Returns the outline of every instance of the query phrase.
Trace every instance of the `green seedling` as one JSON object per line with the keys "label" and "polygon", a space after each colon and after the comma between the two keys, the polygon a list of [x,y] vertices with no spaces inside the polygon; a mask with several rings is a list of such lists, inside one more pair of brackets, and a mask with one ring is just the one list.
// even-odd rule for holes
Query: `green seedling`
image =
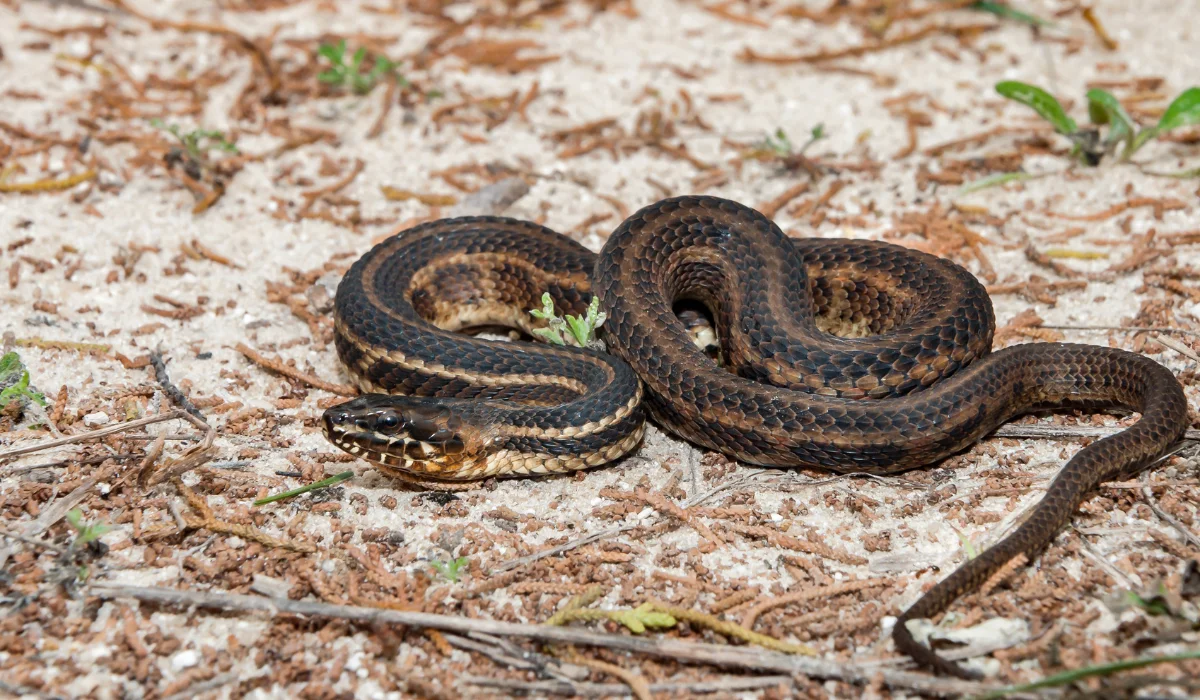
{"label": "green seedling", "polygon": [[456,582],[459,580],[460,570],[467,566],[469,559],[466,557],[459,557],[448,562],[444,562],[439,560],[431,561],[430,565],[439,572],[443,578],[451,582]]}
{"label": "green seedling", "polygon": [[84,523],[82,519],[82,512],[78,509],[71,509],[66,516],[67,523],[76,531],[76,536],[72,543],[71,547],[77,549],[97,540],[113,528],[109,525],[101,523]]}
{"label": "green seedling", "polygon": [[0,357],[0,410],[7,409],[13,401],[19,401],[23,407],[31,400],[42,406],[48,405],[44,395],[30,387],[30,375],[16,352],[9,352]]}
{"label": "green seedling", "polygon": [[1124,109],[1117,98],[1105,89],[1093,88],[1086,93],[1090,121],[1097,127],[1107,126],[1107,134],[1101,142],[1098,129],[1093,127],[1081,128],[1053,95],[1038,87],[1017,81],[1005,81],[996,84],[995,89],[1002,96],[1028,106],[1054,127],[1057,132],[1072,140],[1074,144],[1072,154],[1088,165],[1097,165],[1104,155],[1116,152],[1120,144],[1125,144],[1118,157],[1119,161],[1126,161],[1151,139],[1181,127],[1200,124],[1200,87],[1188,88],[1169,105],[1156,125],[1140,128]]}
{"label": "green seedling", "polygon": [[370,92],[383,78],[388,77],[398,80],[401,85],[408,85],[407,81],[396,73],[399,64],[384,57],[376,58],[370,70],[363,73],[363,64],[367,55],[367,49],[361,46],[350,58],[348,64],[346,58],[347,43],[343,40],[336,45],[322,44],[318,49],[318,55],[329,61],[330,67],[316,76],[320,82],[339,87],[349,88],[356,94],[362,95]]}
{"label": "green seedling", "polygon": [[797,150],[787,134],[781,127],[776,129],[773,134],[769,134],[761,141],[756,144],[751,152],[751,157],[762,155],[771,156],[783,159],[803,155],[812,145],[826,137],[824,123],[817,123],[810,131],[809,139]]}
{"label": "green seedling", "polygon": [[576,347],[604,350],[603,344],[596,337],[596,331],[605,321],[607,317],[605,313],[599,311],[599,297],[593,297],[585,315],[560,317],[556,314],[553,301],[549,293],[544,293],[542,297],[543,308],[530,310],[530,314],[537,319],[547,321],[547,327],[533,330],[534,335],[556,345],[572,345]]}
{"label": "green seedling", "polygon": [[[77,533],[69,548],[69,553],[78,553],[91,549],[90,545],[98,540],[105,534],[113,529],[110,525],[99,523],[84,523],[82,519],[82,513],[78,508],[70,510],[64,517],[70,526]],[[90,568],[85,564],[79,563],[75,570],[75,575],[78,581],[86,582],[90,576]],[[101,548],[89,554],[93,556],[99,556],[107,549],[101,544],[96,544]],[[72,557],[76,563],[81,558]]]}
{"label": "green seedling", "polygon": [[236,154],[240,152],[235,144],[227,140],[221,131],[197,129],[185,132],[177,125],[167,125],[160,119],[151,119],[151,125],[172,134],[181,144],[188,155],[197,162],[202,162],[206,159],[208,151],[215,150]]}

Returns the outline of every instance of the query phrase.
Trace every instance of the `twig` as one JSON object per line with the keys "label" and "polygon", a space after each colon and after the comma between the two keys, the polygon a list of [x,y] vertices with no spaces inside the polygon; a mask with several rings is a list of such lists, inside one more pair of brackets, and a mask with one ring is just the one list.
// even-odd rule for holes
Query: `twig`
{"label": "twig", "polygon": [[262,355],[242,343],[239,343],[234,347],[252,362],[266,369],[307,384],[315,388],[343,396],[355,396],[359,392],[353,387],[327,382],[321,379],[302,372],[280,360],[273,360]]}
{"label": "twig", "polygon": [[[472,686],[502,690],[509,694],[519,693],[541,695],[545,694],[574,695],[594,697],[623,696],[632,694],[627,685],[563,680],[551,680],[530,682],[506,679],[496,679],[478,676],[467,676],[460,682]],[[651,693],[684,694],[734,693],[768,689],[782,686],[792,689],[794,682],[790,676],[764,676],[747,678],[726,678],[714,681],[653,683],[648,686]]]}
{"label": "twig", "polygon": [[172,412],[121,423],[81,434],[53,440],[0,453],[0,460],[11,458],[69,444],[100,438],[135,428],[176,419],[187,419],[191,417],[184,411],[172,411]]}
{"label": "twig", "polygon": [[53,551],[59,554],[65,554],[67,550],[56,544],[18,533],[0,529],[0,536],[6,537],[32,545],[42,547]]}
{"label": "twig", "polygon": [[868,683],[878,677],[889,687],[909,689],[930,694],[951,696],[977,694],[990,689],[986,684],[947,678],[938,678],[919,673],[869,667],[860,664],[842,663],[766,651],[760,648],[689,642],[666,638],[645,638],[622,634],[599,633],[577,628],[505,622],[428,613],[337,605],[315,602],[232,594],[223,594],[165,588],[95,584],[87,592],[102,599],[133,599],[159,604],[232,611],[256,611],[352,620],[373,624],[384,624],[431,628],[463,634],[474,632],[544,641],[610,648],[687,662],[785,674],[801,674],[817,678],[833,679],[856,683]]}
{"label": "twig", "polygon": [[1200,548],[1200,538],[1176,518],[1161,508],[1154,497],[1152,491],[1153,484],[1148,481],[1148,474],[1144,481],[1145,485],[1142,489],[1142,494],[1151,510],[1161,519],[1170,525],[1182,534],[1187,542],[1195,547]]}
{"label": "twig", "polygon": [[1172,333],[1200,337],[1200,331],[1172,327],[1126,326],[1086,325],[1043,325],[1038,327],[1056,330],[1106,331],[1145,332]]}
{"label": "twig", "polygon": [[[988,436],[994,438],[1061,439],[1104,438],[1125,431],[1126,427],[1064,426],[1022,425],[1007,425],[999,428]],[[1200,430],[1188,429],[1184,436],[1185,440],[1200,440]]]}
{"label": "twig", "polygon": [[[508,561],[491,570],[491,574],[497,574],[517,568],[544,558],[557,555],[567,551],[647,525],[643,522],[636,525],[624,525],[603,530],[536,553]],[[682,506],[685,509],[702,503],[720,492],[737,487],[760,475],[775,470],[758,469],[717,486],[704,493],[687,500]]]}
{"label": "twig", "polygon": [[1142,583],[1139,576],[1136,580],[1129,575],[1119,570],[1098,551],[1091,544],[1083,534],[1077,533],[1082,546],[1082,551],[1097,564],[1117,583],[1131,589],[1138,589]]}
{"label": "twig", "polygon": [[156,379],[165,393],[172,402],[187,412],[203,421],[207,422],[204,415],[177,386],[171,382],[161,353],[152,350],[149,354],[150,362],[154,369]]}
{"label": "twig", "polygon": [[625,525],[608,529],[582,537],[560,545],[523,557],[511,560],[491,569],[491,574],[498,574],[533,562],[546,557],[553,556],[604,539],[611,537],[640,526],[640,525]]}
{"label": "twig", "polygon": [[237,673],[230,672],[218,675],[206,681],[193,684],[186,688],[163,699],[164,700],[185,700],[198,697],[204,693],[221,687],[239,681],[239,677]]}

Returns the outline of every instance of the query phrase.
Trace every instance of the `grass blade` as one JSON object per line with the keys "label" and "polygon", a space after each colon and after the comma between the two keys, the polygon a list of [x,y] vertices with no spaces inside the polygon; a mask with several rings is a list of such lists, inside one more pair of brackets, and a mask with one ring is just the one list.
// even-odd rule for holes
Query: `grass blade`
{"label": "grass blade", "polygon": [[999,689],[974,698],[972,700],[994,700],[1018,693],[1024,693],[1045,688],[1061,686],[1088,678],[1105,676],[1124,671],[1165,663],[1173,663],[1190,660],[1200,659],[1200,650],[1193,650],[1179,654],[1156,657],[1145,657],[1086,667],[1062,672],[1030,683]]}
{"label": "grass blade", "polygon": [[1013,182],[1029,180],[1037,176],[1020,171],[1016,172],[1001,173],[977,179],[964,185],[955,193],[954,197],[957,198],[976,191]]}
{"label": "grass blade", "polygon": [[278,494],[253,501],[253,506],[259,506],[283,500],[312,491],[324,488],[349,479],[354,476],[354,471],[345,471],[317,482]]}
{"label": "grass blade", "polygon": [[987,0],[981,0],[969,6],[973,9],[988,12],[1005,19],[1010,19],[1028,24],[1034,26],[1053,26],[1052,22],[1028,13],[1017,10],[1004,4]]}

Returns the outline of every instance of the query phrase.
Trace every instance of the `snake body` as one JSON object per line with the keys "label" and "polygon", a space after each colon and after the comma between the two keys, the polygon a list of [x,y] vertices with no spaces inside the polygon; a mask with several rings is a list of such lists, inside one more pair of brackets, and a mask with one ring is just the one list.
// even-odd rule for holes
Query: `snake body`
{"label": "snake body", "polygon": [[[337,350],[361,389],[370,393],[326,412],[325,431],[333,442],[393,475],[439,481],[576,470],[609,462],[631,451],[641,439],[645,410],[666,430],[697,444],[756,465],[884,474],[925,466],[960,451],[1016,415],[1045,408],[1122,408],[1142,414],[1131,428],[1083,448],[1064,466],[1030,516],[1015,531],[937,584],[899,617],[892,634],[898,648],[929,668],[954,675],[973,675],[913,640],[906,621],[936,615],[1021,554],[1032,559],[1070,518],[1080,503],[1100,482],[1147,466],[1180,439],[1187,425],[1187,405],[1181,386],[1169,370],[1144,356],[1106,347],[1053,343],[1024,344],[990,353],[995,321],[988,294],[970,273],[949,261],[890,244],[870,241],[790,239],[766,217],[742,204],[710,197],[678,197],[644,207],[621,224],[598,255],[542,226],[497,216],[448,219],[421,225],[381,243],[353,265],[338,289],[335,306]],[[540,324],[528,314],[548,291],[562,314],[581,314],[594,293],[608,316],[603,333],[611,354],[522,342],[505,343],[467,337],[457,330],[496,324],[531,332]],[[712,312],[726,366],[719,366],[694,345],[674,309],[680,301],[700,302]]]}

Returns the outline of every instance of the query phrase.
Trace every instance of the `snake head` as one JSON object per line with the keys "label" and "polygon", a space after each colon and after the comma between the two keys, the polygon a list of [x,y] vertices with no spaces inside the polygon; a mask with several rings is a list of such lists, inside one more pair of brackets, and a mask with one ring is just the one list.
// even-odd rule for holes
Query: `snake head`
{"label": "snake head", "polygon": [[327,409],[321,422],[327,439],[346,452],[374,463],[381,471],[392,476],[453,480],[477,479],[486,466],[488,442],[483,431],[473,424],[471,404],[464,403],[460,412],[452,402],[442,399],[432,400],[413,397],[382,394],[367,394]]}

